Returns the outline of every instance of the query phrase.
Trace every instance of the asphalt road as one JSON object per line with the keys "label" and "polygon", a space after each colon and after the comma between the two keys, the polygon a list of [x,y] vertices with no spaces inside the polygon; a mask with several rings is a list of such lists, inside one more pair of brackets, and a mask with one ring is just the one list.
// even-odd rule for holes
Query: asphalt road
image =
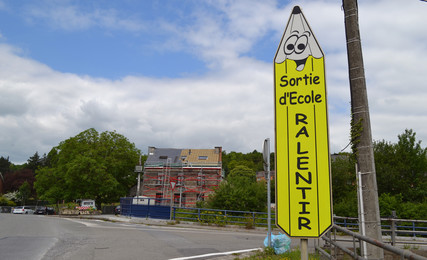
{"label": "asphalt road", "polygon": [[200,228],[150,225],[113,222],[91,219],[76,219],[47,216],[0,214],[0,259],[16,260],[35,259],[117,259],[170,259],[212,254],[214,255],[203,259],[213,258],[215,253],[257,248],[262,247],[266,233],[241,230],[221,230],[206,228]]}

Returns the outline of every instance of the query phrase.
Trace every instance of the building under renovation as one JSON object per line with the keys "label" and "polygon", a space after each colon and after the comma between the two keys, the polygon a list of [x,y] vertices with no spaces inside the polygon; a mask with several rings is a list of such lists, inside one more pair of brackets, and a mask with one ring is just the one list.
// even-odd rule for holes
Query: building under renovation
{"label": "building under renovation", "polygon": [[186,207],[194,207],[197,201],[204,201],[214,190],[214,188],[218,186],[222,179],[222,147],[216,147],[213,149],[177,149],[149,147],[148,152],[148,157],[144,165],[141,195],[147,197],[169,199],[173,196],[173,201],[175,206]]}

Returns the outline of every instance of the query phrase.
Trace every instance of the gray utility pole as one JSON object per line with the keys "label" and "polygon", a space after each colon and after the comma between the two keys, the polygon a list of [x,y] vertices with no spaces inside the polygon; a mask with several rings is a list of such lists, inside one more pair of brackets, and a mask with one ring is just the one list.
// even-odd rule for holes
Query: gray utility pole
{"label": "gray utility pole", "polygon": [[[362,202],[363,206],[364,222],[360,224],[364,226],[365,235],[382,243],[378,196],[375,167],[368,102],[360,37],[358,19],[358,9],[357,0],[343,0],[343,6],[345,18],[345,24],[349,70],[351,98],[351,106],[352,118],[351,135],[353,151],[356,154],[357,166],[361,180],[361,192]],[[383,249],[370,244],[366,247],[366,253],[367,259],[384,259]]]}

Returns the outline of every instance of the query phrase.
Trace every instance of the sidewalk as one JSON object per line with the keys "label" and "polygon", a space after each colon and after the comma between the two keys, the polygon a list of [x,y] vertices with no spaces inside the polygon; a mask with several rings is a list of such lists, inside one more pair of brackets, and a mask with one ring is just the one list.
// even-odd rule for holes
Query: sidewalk
{"label": "sidewalk", "polygon": [[[115,222],[119,222],[126,223],[147,225],[152,226],[164,226],[192,228],[207,229],[211,229],[227,231],[246,232],[264,234],[267,236],[268,231],[267,227],[256,227],[252,229],[248,229],[243,226],[231,225],[219,226],[212,224],[206,224],[197,222],[183,221],[179,221],[159,219],[147,218],[131,217],[120,215],[82,215],[70,216],[60,215],[60,217],[74,218],[87,219],[95,219],[108,221]],[[272,232],[276,234],[281,231],[273,226],[272,226]]]}

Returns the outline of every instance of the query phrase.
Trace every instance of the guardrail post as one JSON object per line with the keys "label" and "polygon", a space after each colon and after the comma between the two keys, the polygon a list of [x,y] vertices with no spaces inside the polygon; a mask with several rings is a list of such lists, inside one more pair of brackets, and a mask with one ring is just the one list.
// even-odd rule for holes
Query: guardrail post
{"label": "guardrail post", "polygon": [[397,211],[392,211],[391,228],[391,245],[394,246],[396,241],[396,223],[395,218],[397,217],[396,212]]}
{"label": "guardrail post", "polygon": [[176,220],[176,207],[173,207],[173,220]]}
{"label": "guardrail post", "polygon": [[[148,199],[148,203],[147,207],[146,216],[145,216],[147,220],[149,218],[151,211],[150,213],[151,210],[150,199]],[[138,205],[139,207],[139,203],[138,201]]]}
{"label": "guardrail post", "polygon": [[416,236],[416,232],[415,234],[416,229],[415,222],[412,222],[412,228],[414,232],[413,235],[414,239]]}
{"label": "guardrail post", "polygon": [[198,221],[201,221],[200,216],[200,208],[198,208]]}
{"label": "guardrail post", "polygon": [[255,228],[255,212],[252,212],[253,218],[253,225]]}
{"label": "guardrail post", "polygon": [[[333,257],[336,258],[337,256],[337,248],[335,244],[334,243],[333,253]],[[333,240],[336,244],[336,239],[337,241],[336,236],[337,230],[334,228],[333,231]]]}
{"label": "guardrail post", "polygon": [[[357,254],[356,245],[356,239],[353,235],[353,251],[355,255]],[[352,257],[355,259],[357,259],[357,257]]]}

